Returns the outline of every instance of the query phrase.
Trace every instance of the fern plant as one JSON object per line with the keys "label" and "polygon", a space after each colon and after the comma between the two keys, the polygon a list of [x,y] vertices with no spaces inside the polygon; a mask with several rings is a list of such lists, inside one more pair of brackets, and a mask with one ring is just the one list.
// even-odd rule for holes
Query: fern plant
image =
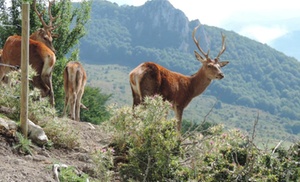
{"label": "fern plant", "polygon": [[28,139],[24,137],[21,133],[17,132],[16,131],[16,135],[17,137],[18,143],[13,146],[13,149],[15,149],[19,151],[19,152],[24,154],[28,154],[32,155],[32,153],[31,149],[32,145],[31,140]]}

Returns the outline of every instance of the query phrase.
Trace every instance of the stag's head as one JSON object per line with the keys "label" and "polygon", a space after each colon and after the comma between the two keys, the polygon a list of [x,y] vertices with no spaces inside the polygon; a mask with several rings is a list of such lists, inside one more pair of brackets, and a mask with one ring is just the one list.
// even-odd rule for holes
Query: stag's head
{"label": "stag's head", "polygon": [[225,37],[222,33],[222,46],[221,50],[217,56],[216,58],[212,59],[209,56],[209,50],[206,52],[204,52],[200,46],[198,41],[195,37],[195,33],[200,26],[199,24],[198,26],[194,28],[192,35],[194,41],[197,47],[201,54],[200,54],[196,51],[194,51],[196,59],[202,63],[203,64],[202,68],[204,71],[207,77],[212,80],[215,79],[220,79],[224,78],[224,75],[221,69],[221,68],[229,63],[229,61],[219,61],[220,59],[221,54],[223,54],[226,49],[225,41]]}
{"label": "stag's head", "polygon": [[53,37],[56,37],[52,35],[52,31],[56,28],[53,24],[53,21],[58,17],[53,17],[51,11],[51,7],[54,3],[56,1],[49,1],[48,12],[49,20],[49,24],[47,25],[43,19],[43,15],[45,11],[44,11],[41,13],[37,10],[36,5],[36,0],[34,0],[33,3],[34,9],[41,22],[43,26],[43,28],[40,28],[30,36],[30,38],[37,41],[42,42],[55,53],[56,51],[53,45],[52,40],[53,42]]}

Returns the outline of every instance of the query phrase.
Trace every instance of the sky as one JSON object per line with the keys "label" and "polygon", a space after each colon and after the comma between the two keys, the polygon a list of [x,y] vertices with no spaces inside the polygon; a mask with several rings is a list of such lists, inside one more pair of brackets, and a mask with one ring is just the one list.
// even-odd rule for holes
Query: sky
{"label": "sky", "polygon": [[[232,30],[240,34],[248,37],[262,43],[270,43],[272,40],[288,33],[292,29],[285,24],[286,20],[293,18],[300,18],[300,9],[297,0],[274,0],[270,1],[264,0],[252,0],[248,1],[238,0],[228,0],[224,1],[220,0],[208,0],[204,1],[196,0],[168,0],[176,9],[183,11],[190,21],[192,20],[199,19],[201,23],[211,26],[214,26],[228,30]],[[144,4],[147,0],[108,0],[116,3],[119,5],[128,5],[139,6]],[[300,25],[299,21],[297,27],[300,31]]]}

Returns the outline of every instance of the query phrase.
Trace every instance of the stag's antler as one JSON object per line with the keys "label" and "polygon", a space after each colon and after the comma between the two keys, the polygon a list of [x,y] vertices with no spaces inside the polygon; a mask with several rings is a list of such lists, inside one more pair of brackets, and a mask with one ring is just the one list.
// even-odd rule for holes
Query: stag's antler
{"label": "stag's antler", "polygon": [[223,54],[226,49],[225,39],[226,37],[222,34],[221,33],[222,37],[222,46],[221,50],[216,58],[217,61],[222,54]]}
{"label": "stag's antler", "polygon": [[200,46],[199,43],[195,37],[196,30],[200,27],[201,24],[200,24],[196,27],[195,27],[192,33],[192,36],[195,43],[200,52],[204,55],[206,59],[209,59],[209,54],[210,50],[207,51],[207,53],[204,52]]}
{"label": "stag's antler", "polygon": [[41,13],[39,13],[36,7],[36,0],[34,0],[33,3],[34,9],[40,20],[45,30],[50,32],[54,30],[54,29],[58,27],[53,26],[53,20],[54,22],[57,17],[53,17],[51,11],[51,7],[55,2],[55,0],[51,1],[49,1],[48,11],[49,17],[49,25],[47,25],[43,19],[43,15],[45,11],[45,10]]}

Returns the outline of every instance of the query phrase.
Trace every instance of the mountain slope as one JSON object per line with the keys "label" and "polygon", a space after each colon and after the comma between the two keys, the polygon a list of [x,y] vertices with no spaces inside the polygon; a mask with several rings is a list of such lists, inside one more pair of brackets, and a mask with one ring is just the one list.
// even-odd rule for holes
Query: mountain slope
{"label": "mountain slope", "polygon": [[[93,3],[91,21],[88,34],[85,38],[81,40],[81,60],[89,64],[117,64],[130,67],[132,69],[142,62],[147,61],[154,61],[166,67],[171,70],[180,72],[184,74],[193,74],[199,69],[200,63],[196,61],[193,55],[193,50],[197,48],[192,41],[191,34],[193,28],[199,24],[199,20],[189,22],[184,13],[179,10],[174,8],[167,0],[155,0],[147,1],[144,5],[136,7],[132,6],[118,6],[117,4],[106,1],[95,0]],[[221,59],[230,61],[229,65],[223,68],[226,77],[222,80],[213,82],[205,92],[204,95],[213,96],[224,103],[262,109],[274,115],[295,120],[300,120],[300,113],[296,112],[300,109],[300,94],[298,91],[300,88],[300,64],[297,60],[287,56],[264,44],[262,44],[239,35],[237,33],[214,27],[203,25],[200,28],[196,36],[201,38],[200,41],[201,46],[204,50],[211,49],[211,57],[216,56],[220,50],[221,42],[221,32],[227,36],[226,42],[227,48]]]}

